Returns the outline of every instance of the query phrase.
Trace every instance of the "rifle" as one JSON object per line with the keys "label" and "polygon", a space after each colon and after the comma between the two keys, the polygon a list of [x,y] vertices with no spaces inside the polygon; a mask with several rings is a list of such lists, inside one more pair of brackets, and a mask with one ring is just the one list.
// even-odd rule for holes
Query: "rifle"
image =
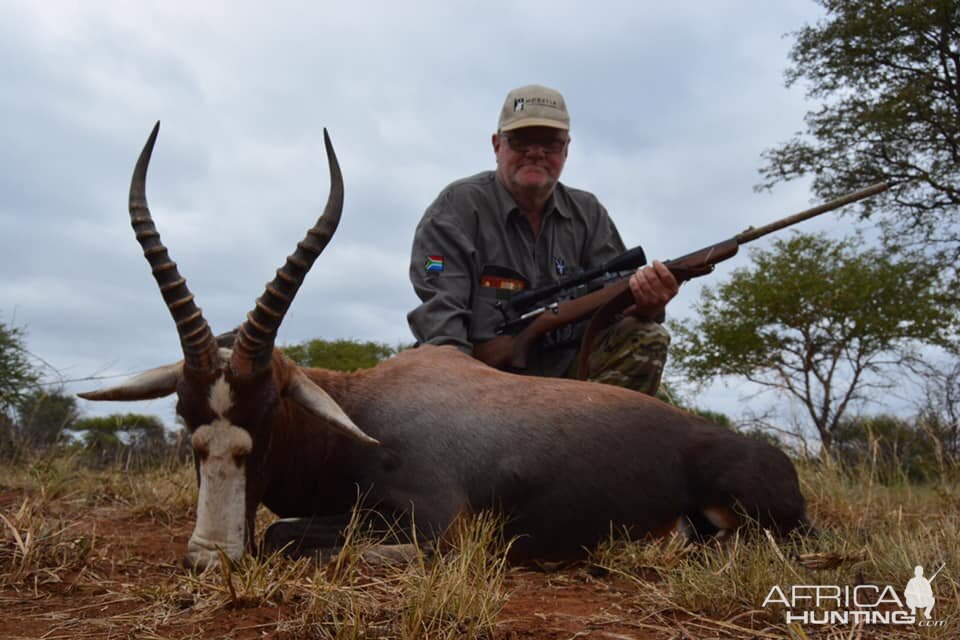
{"label": "rifle", "polygon": [[558,282],[534,289],[519,292],[511,296],[508,303],[515,312],[522,314],[529,311],[534,305],[563,291],[576,289],[585,286],[590,287],[602,280],[609,274],[614,274],[625,271],[632,271],[647,263],[643,247],[637,246],[621,254],[602,266],[562,279]]}
{"label": "rifle", "polygon": [[[501,335],[474,346],[473,356],[494,367],[521,371],[526,369],[529,351],[543,335],[552,330],[593,315],[584,336],[581,348],[579,377],[586,378],[586,360],[595,335],[612,321],[616,314],[634,303],[628,283],[632,270],[646,263],[641,247],[634,247],[601,267],[550,285],[514,294],[508,302],[510,309],[502,308],[508,318],[497,330]],[[741,245],[800,222],[885,191],[894,185],[889,182],[881,182],[758,228],[751,227],[728,239],[663,263],[670,271],[679,284],[691,279],[711,273],[715,265],[736,255]],[[628,269],[631,273],[624,276],[617,273]]]}

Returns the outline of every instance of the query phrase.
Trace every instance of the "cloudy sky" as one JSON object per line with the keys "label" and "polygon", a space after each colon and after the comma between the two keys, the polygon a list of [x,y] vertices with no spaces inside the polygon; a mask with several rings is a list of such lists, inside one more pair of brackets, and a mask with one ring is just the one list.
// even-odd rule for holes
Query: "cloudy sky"
{"label": "cloudy sky", "polygon": [[[561,89],[571,110],[573,142],[563,181],[595,192],[612,213],[628,246],[642,243],[650,257],[670,258],[807,207],[813,202],[805,182],[782,185],[770,193],[754,193],[761,151],[791,137],[809,108],[801,87],[783,87],[792,32],[819,18],[821,9],[811,1],[621,2],[160,2],[0,2],[0,319],[27,328],[29,349],[70,379],[133,373],[180,358],[176,333],[129,226],[125,202],[133,163],[154,121],[163,122],[148,181],[148,199],[162,235],[216,332],[235,327],[325,203],[328,186],[321,130],[328,127],[346,177],[346,206],[338,233],[307,279],[279,334],[283,344],[316,337],[409,342],[405,314],[416,302],[406,275],[412,232],[423,210],[445,184],[494,165],[489,139],[503,98],[511,87],[537,82]],[[173,420],[169,404],[160,401],[134,406],[82,404],[88,412],[143,411]],[[670,309],[674,316],[688,315],[700,285],[692,282]],[[727,389],[710,400],[721,410],[735,410],[736,394]],[[833,218],[804,225],[808,230],[851,225],[850,218]],[[741,256],[718,269],[715,281],[747,261]],[[72,392],[93,387],[90,382],[68,386]]]}

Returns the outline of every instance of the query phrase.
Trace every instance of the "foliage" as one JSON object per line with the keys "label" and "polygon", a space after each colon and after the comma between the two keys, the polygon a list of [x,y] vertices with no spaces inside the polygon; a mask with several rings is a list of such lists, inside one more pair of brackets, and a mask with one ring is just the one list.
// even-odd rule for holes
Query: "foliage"
{"label": "foliage", "polygon": [[883,385],[883,373],[892,365],[902,362],[911,348],[922,343],[947,345],[956,313],[937,287],[937,273],[926,264],[895,259],[878,249],[858,252],[858,239],[832,240],[822,235],[796,234],[775,240],[772,250],[752,252],[753,266],[734,271],[729,282],[702,291],[695,320],[673,324],[677,339],[673,354],[678,367],[694,382],[703,382],[717,376],[737,376],[771,389],[778,390],[799,401],[815,426],[825,449],[829,449],[834,431],[852,402],[864,399],[865,390]]}
{"label": "foliage", "polygon": [[138,414],[116,414],[100,417],[82,417],[74,396],[58,391],[48,392],[37,388],[22,397],[17,405],[15,420],[0,419],[0,449],[9,459],[27,459],[40,454],[53,456],[68,451],[77,455],[77,462],[98,467],[124,460],[128,468],[132,464],[145,467],[154,466],[183,457],[184,444],[169,434],[158,417]]}
{"label": "foliage", "polygon": [[21,398],[17,405],[18,422],[17,427],[20,441],[31,446],[45,447],[57,442],[65,430],[72,429],[79,416],[76,398],[61,391],[46,391],[38,389],[28,393]]}
{"label": "foliage", "polygon": [[698,415],[722,426],[733,429],[733,422],[730,417],[723,413],[707,409],[701,409],[693,407],[685,408],[685,409],[693,414]]}
{"label": "foliage", "polygon": [[764,154],[766,164],[761,170],[767,188],[780,182],[811,174],[815,192],[826,199],[881,181],[911,181],[858,205],[864,217],[882,210],[889,247],[918,242],[940,253],[945,267],[956,269],[960,251],[960,81],[960,4],[955,0],[817,0],[827,11],[826,18],[795,33],[796,41],[791,53],[793,66],[787,72],[788,87],[802,79],[808,84],[808,97],[821,102],[818,108],[805,114],[806,131]]}
{"label": "foliage", "polygon": [[400,350],[383,343],[343,339],[329,341],[321,339],[313,339],[302,343],[282,347],[283,352],[300,365],[308,367],[316,367],[344,371],[354,371],[360,369],[369,368],[394,355]]}
{"label": "foliage", "polygon": [[916,363],[915,368],[923,383],[925,395],[921,407],[921,423],[926,431],[938,445],[937,455],[941,460],[941,467],[947,461],[960,461],[960,358],[956,358],[946,363],[930,359],[926,359]]}
{"label": "foliage", "polygon": [[888,485],[906,481],[922,482],[935,478],[938,472],[934,441],[919,424],[890,415],[879,415],[870,417],[855,417],[843,420],[838,424],[834,437],[833,455],[846,468],[867,469],[874,480]]}
{"label": "foliage", "polygon": [[134,453],[150,456],[160,456],[165,453],[171,444],[162,421],[156,416],[128,413],[80,419],[72,426],[72,430],[81,435],[84,445],[88,452],[98,456],[103,460],[113,459],[121,452]]}
{"label": "foliage", "polygon": [[25,349],[23,329],[8,325],[0,321],[0,414],[8,414],[23,400],[25,395],[39,381],[39,374],[33,365]]}

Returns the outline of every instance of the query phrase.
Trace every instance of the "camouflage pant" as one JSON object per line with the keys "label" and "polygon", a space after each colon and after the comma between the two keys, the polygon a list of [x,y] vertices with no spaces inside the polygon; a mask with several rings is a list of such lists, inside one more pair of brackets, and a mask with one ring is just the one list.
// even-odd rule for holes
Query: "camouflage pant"
{"label": "camouflage pant", "polygon": [[659,386],[666,359],[671,336],[660,323],[638,320],[632,317],[627,317],[612,325],[598,336],[588,360],[590,381],[620,386],[655,396]]}

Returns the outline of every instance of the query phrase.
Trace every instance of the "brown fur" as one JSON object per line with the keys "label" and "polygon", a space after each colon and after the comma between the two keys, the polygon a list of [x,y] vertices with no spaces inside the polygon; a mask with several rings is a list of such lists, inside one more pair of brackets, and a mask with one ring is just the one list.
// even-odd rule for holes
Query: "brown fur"
{"label": "brown fur", "polygon": [[[611,522],[638,535],[658,535],[672,529],[680,516],[704,525],[703,508],[737,509],[781,533],[805,525],[804,505],[793,466],[782,452],[768,444],[738,434],[642,394],[611,386],[569,380],[525,377],[494,370],[451,347],[425,346],[406,352],[374,368],[350,374],[306,368],[309,378],[324,389],[365,433],[380,441],[380,447],[363,446],[337,434],[290,400],[282,400],[272,421],[270,451],[260,477],[249,484],[263,487],[262,502],[281,516],[329,516],[348,511],[359,495],[366,496],[367,503],[390,517],[410,512],[422,535],[438,536],[449,528],[460,514],[487,508],[502,509],[508,517],[507,535],[521,536],[516,546],[522,554],[546,557],[566,556],[598,541],[608,532]],[[277,351],[273,361],[273,382],[281,397],[294,364]]]}

